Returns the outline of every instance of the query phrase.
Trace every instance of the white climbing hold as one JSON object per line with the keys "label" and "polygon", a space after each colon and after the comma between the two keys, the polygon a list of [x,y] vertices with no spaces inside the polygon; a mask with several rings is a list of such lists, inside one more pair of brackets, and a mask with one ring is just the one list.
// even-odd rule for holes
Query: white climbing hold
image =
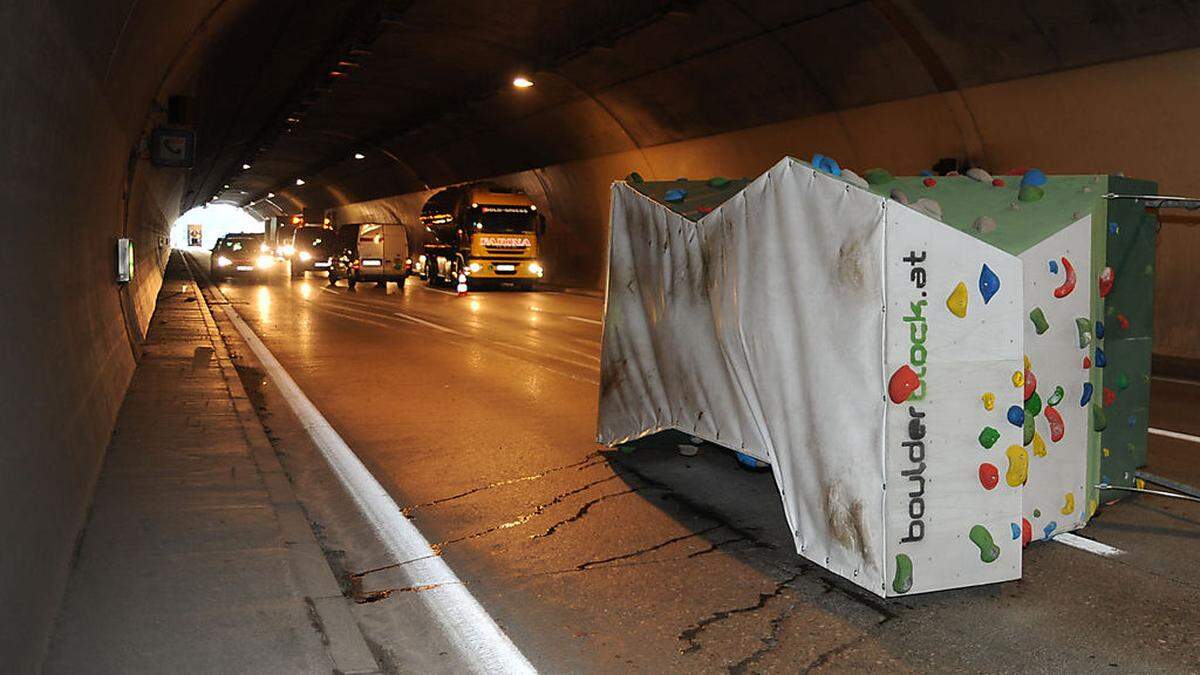
{"label": "white climbing hold", "polygon": [[847,182],[862,189],[869,189],[869,182],[851,170],[849,169],[843,168],[840,177]]}
{"label": "white climbing hold", "polygon": [[984,183],[991,183],[993,179],[992,175],[988,172],[975,166],[974,168],[968,169],[965,175],[973,180]]}
{"label": "white climbing hold", "polygon": [[890,197],[894,200],[902,204],[907,205],[909,204],[909,200],[908,196],[904,192],[897,188],[890,191]]}
{"label": "white climbing hold", "polygon": [[679,444],[677,447],[679,454],[686,457],[692,457],[698,454],[699,449],[696,445],[688,444]]}
{"label": "white climbing hold", "polygon": [[997,228],[997,224],[995,220],[988,216],[981,216],[974,221],[973,227],[978,233],[985,234],[995,231]]}
{"label": "white climbing hold", "polygon": [[921,198],[911,206],[916,210],[920,211],[938,220],[942,220],[942,210],[939,203],[935,200],[928,198]]}

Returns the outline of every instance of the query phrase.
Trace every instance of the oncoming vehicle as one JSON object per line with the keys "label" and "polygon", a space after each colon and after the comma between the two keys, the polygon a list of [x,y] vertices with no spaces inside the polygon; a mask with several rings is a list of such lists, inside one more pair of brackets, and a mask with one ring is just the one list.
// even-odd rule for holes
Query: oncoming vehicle
{"label": "oncoming vehicle", "polygon": [[407,229],[402,225],[391,223],[342,224],[338,229],[338,251],[329,270],[329,278],[331,286],[339,278],[345,278],[352,289],[359,281],[373,281],[382,286],[389,281],[403,282],[412,272],[412,261],[409,250]]}
{"label": "oncoming vehicle", "polygon": [[255,276],[271,268],[275,262],[275,258],[272,254],[263,234],[244,234],[229,234],[219,239],[212,250],[210,258],[210,278],[214,280],[240,276]]}
{"label": "oncoming vehicle", "polygon": [[431,197],[422,210],[421,221],[427,232],[433,235],[434,242],[426,245],[419,261],[421,275],[432,285],[457,282],[460,274],[466,275],[469,284],[477,286],[482,282],[511,283],[528,290],[544,276],[545,270],[539,259],[540,240],[545,230],[545,221],[528,195],[522,192],[484,184],[447,188]]}
{"label": "oncoming vehicle", "polygon": [[305,226],[295,229],[291,237],[284,240],[279,249],[280,255],[289,261],[290,273],[293,278],[302,277],[306,271],[328,271],[333,257],[337,250],[337,233],[331,228],[316,226]]}

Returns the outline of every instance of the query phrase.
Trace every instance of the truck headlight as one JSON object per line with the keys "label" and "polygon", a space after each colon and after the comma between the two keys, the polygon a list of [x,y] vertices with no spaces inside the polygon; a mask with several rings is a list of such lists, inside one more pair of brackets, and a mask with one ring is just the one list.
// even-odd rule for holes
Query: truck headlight
{"label": "truck headlight", "polygon": [[225,267],[230,266],[232,262],[227,256],[222,255],[217,258],[217,263],[218,267]]}
{"label": "truck headlight", "polygon": [[268,268],[272,266],[274,262],[274,258],[268,255],[260,255],[256,261],[256,266],[260,269],[264,269]]}
{"label": "truck headlight", "polygon": [[301,251],[299,254],[299,259],[305,262],[310,261],[313,257],[311,253],[307,251]]}
{"label": "truck headlight", "polygon": [[481,264],[477,262],[471,262],[468,267],[469,271],[473,273],[479,272],[482,268]]}
{"label": "truck headlight", "polygon": [[534,261],[529,264],[528,268],[530,272],[539,276],[540,278],[544,273],[544,269],[538,261]]}

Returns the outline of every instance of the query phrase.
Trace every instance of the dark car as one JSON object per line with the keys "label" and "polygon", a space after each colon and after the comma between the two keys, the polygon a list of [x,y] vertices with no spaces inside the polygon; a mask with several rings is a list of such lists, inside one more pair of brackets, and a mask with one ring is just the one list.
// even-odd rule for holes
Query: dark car
{"label": "dark car", "polygon": [[219,239],[212,250],[210,260],[210,279],[217,280],[232,277],[256,276],[264,272],[274,264],[275,260],[269,249],[263,234],[231,234]]}
{"label": "dark car", "polygon": [[280,248],[281,255],[289,260],[291,277],[302,277],[306,271],[327,271],[338,248],[336,232],[331,228],[316,226],[306,226],[295,229],[290,241],[285,241]]}

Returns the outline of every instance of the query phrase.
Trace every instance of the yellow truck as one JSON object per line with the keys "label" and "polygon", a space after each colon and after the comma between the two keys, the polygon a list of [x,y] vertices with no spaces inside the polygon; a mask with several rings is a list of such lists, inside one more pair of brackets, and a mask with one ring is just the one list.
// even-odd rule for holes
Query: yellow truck
{"label": "yellow truck", "polygon": [[545,269],[539,257],[541,239],[545,230],[545,221],[530,197],[522,192],[488,184],[474,184],[445,189],[431,197],[422,210],[421,223],[433,240],[422,249],[415,266],[419,275],[431,285],[455,284],[465,275],[468,285],[478,287],[486,283],[512,285],[524,290],[532,290],[537,281],[543,278]]}

